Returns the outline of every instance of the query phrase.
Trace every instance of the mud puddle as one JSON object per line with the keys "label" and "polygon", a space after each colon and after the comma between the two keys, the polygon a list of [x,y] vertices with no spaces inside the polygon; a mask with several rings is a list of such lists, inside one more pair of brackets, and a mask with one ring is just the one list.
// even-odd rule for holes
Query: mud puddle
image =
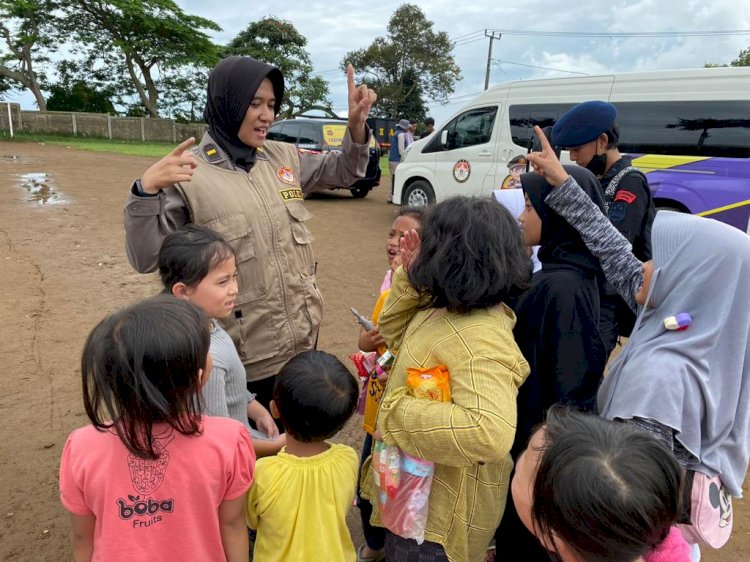
{"label": "mud puddle", "polygon": [[41,172],[34,173],[16,174],[17,185],[25,190],[26,194],[26,201],[33,204],[42,205],[55,205],[67,203],[68,201],[62,193],[58,191],[51,178],[50,174]]}

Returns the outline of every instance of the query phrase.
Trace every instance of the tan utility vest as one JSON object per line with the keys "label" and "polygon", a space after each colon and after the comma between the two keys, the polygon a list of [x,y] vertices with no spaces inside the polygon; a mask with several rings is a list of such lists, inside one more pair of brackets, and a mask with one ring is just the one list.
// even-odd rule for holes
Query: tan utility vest
{"label": "tan utility vest", "polygon": [[275,375],[288,360],[298,353],[314,348],[323,314],[323,300],[315,280],[315,264],[311,243],[313,238],[305,222],[313,216],[303,205],[298,155],[294,145],[271,141],[265,143],[249,173],[227,167],[226,156],[206,135],[196,151],[197,166],[191,181],[175,185],[189,207],[191,222],[205,226],[222,234],[235,250],[237,257],[239,292],[233,314],[221,322],[234,341],[246,370],[247,381],[256,381]]}

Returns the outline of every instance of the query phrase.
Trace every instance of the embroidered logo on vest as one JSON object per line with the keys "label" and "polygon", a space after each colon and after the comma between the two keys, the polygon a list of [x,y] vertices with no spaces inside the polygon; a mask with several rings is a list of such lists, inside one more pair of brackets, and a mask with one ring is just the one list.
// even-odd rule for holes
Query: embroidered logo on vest
{"label": "embroidered logo on vest", "polygon": [[287,166],[280,166],[276,173],[278,179],[283,182],[291,185],[295,185],[295,177],[294,172],[292,168]]}

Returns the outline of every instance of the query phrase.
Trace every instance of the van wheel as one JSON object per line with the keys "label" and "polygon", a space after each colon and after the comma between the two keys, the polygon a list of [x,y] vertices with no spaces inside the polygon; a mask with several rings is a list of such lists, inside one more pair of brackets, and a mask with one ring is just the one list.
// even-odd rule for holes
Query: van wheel
{"label": "van wheel", "polygon": [[424,180],[416,180],[407,187],[401,199],[402,204],[415,207],[423,207],[435,203],[435,197],[434,192],[430,184]]}
{"label": "van wheel", "polygon": [[356,198],[362,198],[366,197],[370,190],[370,188],[364,187],[361,187],[357,188],[351,188],[350,191],[353,197]]}

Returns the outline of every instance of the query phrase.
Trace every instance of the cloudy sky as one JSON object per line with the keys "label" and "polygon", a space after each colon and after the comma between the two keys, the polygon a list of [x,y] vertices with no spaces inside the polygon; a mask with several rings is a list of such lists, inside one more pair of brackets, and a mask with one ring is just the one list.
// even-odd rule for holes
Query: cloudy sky
{"label": "cloudy sky", "polygon": [[[619,33],[642,32],[672,32],[675,36],[635,38],[535,36],[505,33],[493,46],[493,58],[504,61],[491,67],[490,86],[509,80],[572,75],[561,71],[591,74],[628,71],[702,67],[706,62],[726,63],[735,58],[742,49],[750,47],[750,2],[743,0],[639,0],[623,1],[579,0],[575,1],[539,0],[521,7],[516,3],[486,0],[459,2],[455,0],[421,0],[417,2],[438,31],[445,31],[457,43],[454,54],[464,76],[446,105],[430,104],[430,112],[440,123],[483,89],[489,39],[484,37],[484,29],[532,31]],[[335,111],[346,111],[346,83],[338,65],[346,52],[369,45],[376,36],[385,36],[390,15],[402,2],[339,0],[282,0],[274,4],[239,0],[224,3],[218,12],[215,3],[202,0],[175,0],[187,12],[214,20],[224,31],[212,34],[216,42],[225,44],[254,20],[270,15],[291,21],[308,40],[308,47],[316,72],[329,81]],[[710,32],[746,29],[745,35],[694,36],[678,35],[687,32]],[[27,108],[34,108],[33,100],[23,96],[18,100]]]}

